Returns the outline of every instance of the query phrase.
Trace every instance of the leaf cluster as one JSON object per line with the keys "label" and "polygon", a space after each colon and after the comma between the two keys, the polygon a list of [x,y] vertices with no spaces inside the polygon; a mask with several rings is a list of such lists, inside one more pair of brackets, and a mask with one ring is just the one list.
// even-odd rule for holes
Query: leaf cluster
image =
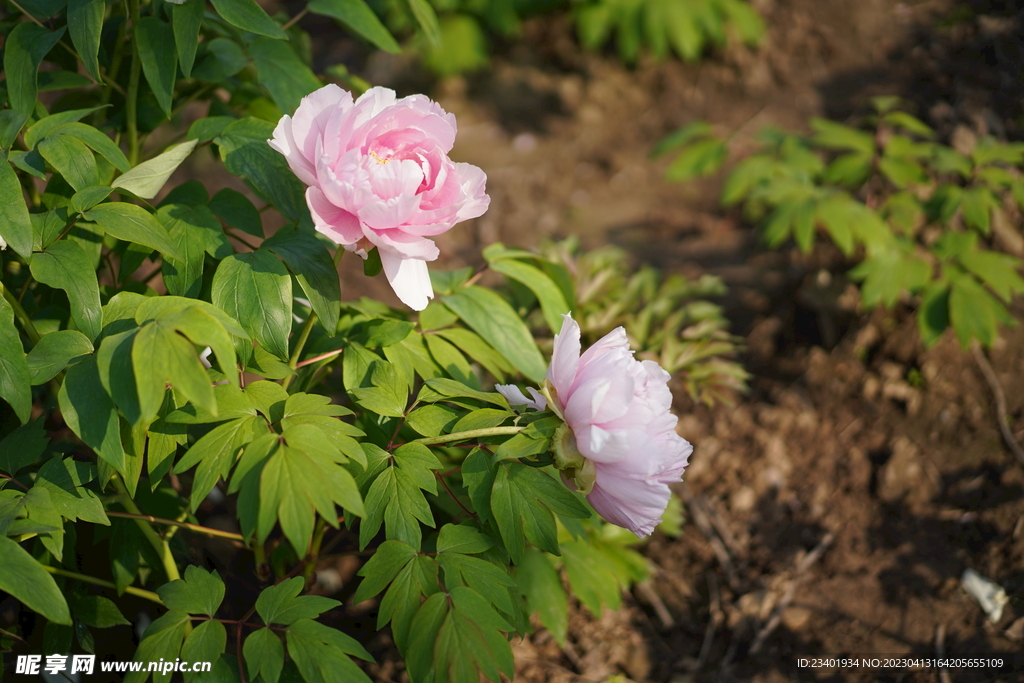
{"label": "leaf cluster", "polygon": [[[861,305],[891,307],[902,300],[916,307],[919,333],[926,345],[934,344],[949,327],[965,348],[974,339],[987,346],[994,342],[1000,325],[1016,324],[1006,307],[1014,296],[1024,292],[1020,259],[998,250],[998,233],[1009,231],[1024,204],[1024,144],[983,138],[957,149],[937,141],[933,129],[899,108],[896,98],[875,98],[874,111],[858,128],[819,118],[810,120],[810,135],[766,129],[759,137],[760,149],[732,166],[724,182],[722,204],[741,208],[746,218],[759,225],[767,246],[777,248],[792,238],[803,252],[809,252],[821,236],[831,241],[854,265],[848,275],[860,283]],[[675,181],[716,173],[726,159],[726,141],[717,137],[709,125],[695,122],[664,139],[656,152],[678,151],[666,174]],[[716,150],[711,160],[706,150]]]}

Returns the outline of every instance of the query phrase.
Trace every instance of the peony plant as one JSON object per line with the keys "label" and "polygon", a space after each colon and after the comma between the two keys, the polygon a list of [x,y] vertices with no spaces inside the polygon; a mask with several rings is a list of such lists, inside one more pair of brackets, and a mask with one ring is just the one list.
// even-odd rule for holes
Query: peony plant
{"label": "peony plant", "polygon": [[[0,563],[0,591],[14,598],[0,616],[0,651],[9,674],[36,656],[96,655],[100,663],[139,661],[124,680],[367,681],[376,659],[401,659],[412,683],[498,681],[515,673],[509,638],[543,627],[565,643],[571,597],[595,614],[618,606],[623,591],[648,573],[635,536],[679,533],[679,509],[668,488],[680,477],[692,448],[676,434],[666,371],[650,360],[635,360],[620,329],[581,353],[580,330],[569,314],[581,281],[559,260],[501,247],[488,253],[489,268],[510,279],[496,289],[479,285],[472,269],[427,270],[439,252],[431,238],[488,209],[484,172],[448,158],[457,132],[454,117],[422,94],[402,98],[336,71],[340,85],[313,74],[298,17],[271,16],[250,0],[151,0],[24,1],[12,5],[4,28],[5,89],[0,92]],[[399,46],[362,0],[313,0],[302,10],[330,17],[382,50]],[[382,270],[403,305],[397,308],[341,292],[338,273],[345,250],[359,254],[370,277]],[[326,579],[339,552],[362,560],[340,604]],[[383,638],[347,630],[356,604],[368,607]],[[145,665],[210,661],[209,674]],[[531,411],[513,385],[534,385]],[[523,317],[539,305],[545,331]],[[550,365],[540,349],[558,332]],[[686,341],[676,341],[672,353],[687,355]]]}

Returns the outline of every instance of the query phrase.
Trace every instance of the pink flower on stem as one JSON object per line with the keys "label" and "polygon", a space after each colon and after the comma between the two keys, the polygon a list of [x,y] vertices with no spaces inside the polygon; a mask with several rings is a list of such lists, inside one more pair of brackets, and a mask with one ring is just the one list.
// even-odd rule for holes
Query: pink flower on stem
{"label": "pink flower on stem", "polygon": [[669,410],[673,399],[667,385],[670,375],[655,362],[634,360],[624,329],[619,326],[581,355],[580,328],[570,315],[565,315],[561,332],[555,336],[553,357],[541,392],[529,387],[530,399],[512,384],[495,387],[513,405],[525,405],[541,411],[547,406],[566,422],[555,434],[552,443],[556,466],[569,486],[571,480],[599,514],[613,524],[629,529],[642,539],[653,532],[670,500],[669,484],[680,481],[693,447],[675,432],[677,419]]}
{"label": "pink flower on stem", "polygon": [[306,200],[317,230],[348,250],[365,257],[374,246],[378,248],[385,274],[400,300],[414,310],[422,310],[434,295],[425,262],[435,260],[440,252],[430,237],[446,232],[458,222],[483,215],[490,201],[485,192],[486,175],[477,166],[452,162],[448,156],[456,138],[456,119],[422,94],[397,99],[393,90],[375,86],[353,102],[351,94],[335,85],[328,85],[305,97],[292,117],[283,116],[268,144],[285,156],[292,171],[307,185]]}

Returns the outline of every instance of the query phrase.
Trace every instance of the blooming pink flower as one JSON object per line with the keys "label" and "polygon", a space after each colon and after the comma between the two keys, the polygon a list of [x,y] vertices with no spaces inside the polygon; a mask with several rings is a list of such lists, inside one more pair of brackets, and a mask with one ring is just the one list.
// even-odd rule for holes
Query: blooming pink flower
{"label": "blooming pink flower", "polygon": [[350,93],[335,85],[328,85],[303,98],[293,117],[283,116],[268,144],[285,156],[292,171],[307,185],[306,200],[317,230],[365,259],[368,251],[377,246],[386,276],[402,303],[421,311],[433,294],[426,263],[437,258],[439,251],[430,237],[446,232],[458,222],[483,215],[490,201],[485,192],[486,175],[477,166],[452,162],[448,156],[456,136],[456,119],[422,94],[397,99],[393,90],[375,86],[354,102]]}
{"label": "blooming pink flower", "polygon": [[653,532],[670,500],[669,484],[679,481],[693,447],[675,432],[676,418],[669,410],[673,399],[667,385],[670,375],[655,362],[634,360],[624,329],[619,326],[581,355],[580,328],[570,315],[565,315],[562,330],[555,338],[553,355],[542,393],[530,388],[532,400],[511,384],[496,386],[512,405],[525,405],[541,411],[548,406],[566,422],[553,437],[554,460],[568,486],[571,478],[599,515],[643,538]]}

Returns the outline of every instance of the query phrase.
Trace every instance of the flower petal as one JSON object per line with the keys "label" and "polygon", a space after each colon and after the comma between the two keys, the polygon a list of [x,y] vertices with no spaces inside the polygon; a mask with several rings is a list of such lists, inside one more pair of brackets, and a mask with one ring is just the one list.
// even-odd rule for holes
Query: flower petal
{"label": "flower petal", "polygon": [[422,260],[403,258],[390,250],[380,249],[380,255],[385,275],[399,299],[406,305],[417,311],[423,310],[434,296],[426,262]]}
{"label": "flower petal", "polygon": [[561,330],[555,336],[553,353],[547,376],[558,395],[558,400],[563,407],[567,404],[578,368],[581,346],[579,325],[574,321],[570,314],[564,314]]}

